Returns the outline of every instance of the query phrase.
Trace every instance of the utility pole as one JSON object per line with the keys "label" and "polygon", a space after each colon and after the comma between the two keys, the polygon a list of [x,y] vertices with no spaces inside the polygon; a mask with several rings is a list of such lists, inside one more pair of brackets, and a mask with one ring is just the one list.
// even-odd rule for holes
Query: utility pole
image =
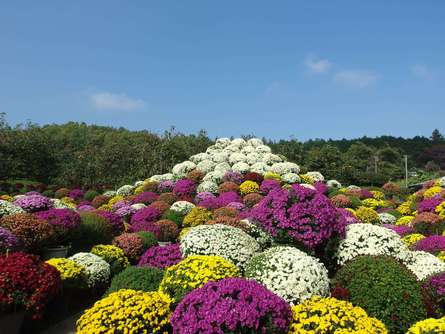
{"label": "utility pole", "polygon": [[378,169],[378,164],[377,166],[378,160],[378,156],[376,155],[374,155],[374,171],[377,175]]}
{"label": "utility pole", "polygon": [[408,162],[407,155],[404,155],[405,169],[405,185],[407,189],[408,187]]}

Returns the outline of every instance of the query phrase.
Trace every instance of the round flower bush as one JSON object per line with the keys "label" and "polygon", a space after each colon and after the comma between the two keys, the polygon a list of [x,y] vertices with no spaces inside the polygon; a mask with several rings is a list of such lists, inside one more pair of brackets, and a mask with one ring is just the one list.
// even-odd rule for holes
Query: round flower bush
{"label": "round flower bush", "polygon": [[187,201],[176,201],[178,202],[174,202],[169,209],[180,214],[184,216],[190,212],[195,206],[194,204]]}
{"label": "round flower bush", "polygon": [[76,334],[88,334],[93,333],[97,334],[106,333],[167,333],[169,326],[171,299],[163,293],[157,292],[149,292],[137,291],[129,289],[122,289],[109,295],[95,303],[90,309],[86,310],[76,323]]}
{"label": "round flower bush", "polygon": [[423,288],[429,293],[430,299],[434,302],[433,310],[429,310],[434,316],[441,315],[441,316],[445,315],[445,272],[441,272],[431,276],[425,279],[422,283]]}
{"label": "round flower bush", "polygon": [[347,226],[345,239],[341,240],[337,252],[337,259],[339,264],[343,265],[349,260],[361,255],[387,255],[394,256],[408,251],[406,246],[397,233],[384,227],[368,224],[361,223],[357,224],[352,224]]}
{"label": "round flower bush", "polygon": [[86,270],[84,266],[79,264],[72,260],[64,258],[53,258],[46,261],[46,263],[50,265],[59,271],[62,282],[64,288],[82,288],[86,286],[87,279],[87,275]]}
{"label": "round flower bush", "polygon": [[191,292],[179,303],[171,318],[173,333],[206,334],[220,333],[245,334],[267,333],[286,334],[288,329],[291,317],[290,307],[285,301],[254,281],[241,278],[228,278],[215,282],[209,282],[202,287]]}
{"label": "round flower bush", "polygon": [[102,216],[95,211],[84,211],[80,213],[81,219],[81,223],[78,229],[74,235],[72,239],[73,248],[76,252],[85,251],[89,251],[94,245],[99,244],[106,244],[110,243],[113,237],[113,228],[107,221],[107,219]]}
{"label": "round flower bush", "polygon": [[[349,301],[354,305],[362,307],[370,315],[382,321],[391,333],[405,333],[412,324],[426,317],[426,309],[423,303],[423,298],[420,284],[412,273],[402,264],[397,260],[393,258],[384,256],[361,256],[349,262],[337,272],[332,285],[337,288],[337,292],[341,289],[345,290],[344,294],[349,297]],[[332,296],[337,297],[335,292],[334,288]]]}
{"label": "round flower bush", "polygon": [[147,205],[150,204],[158,199],[158,197],[160,196],[153,192],[143,192],[134,196],[130,201],[131,204],[142,203]]}
{"label": "round flower bush", "polygon": [[120,234],[124,231],[124,223],[122,219],[118,214],[111,212],[103,210],[96,210],[94,213],[104,218],[109,225],[111,226],[112,232],[113,235],[116,236]]}
{"label": "round flower bush", "polygon": [[191,255],[211,255],[220,256],[230,261],[242,269],[253,255],[260,250],[260,247],[253,237],[252,237],[238,228],[219,224],[213,225],[203,225],[192,228],[180,241],[181,251],[184,257]]}
{"label": "round flower bush", "polygon": [[23,213],[25,212],[21,207],[10,202],[5,200],[0,200],[0,217],[14,214]]}
{"label": "round flower bush", "polygon": [[242,195],[251,194],[249,193],[254,193],[258,192],[260,187],[259,186],[255,181],[247,180],[246,179],[239,187],[239,189]]}
{"label": "round flower bush", "polygon": [[8,230],[2,227],[0,227],[0,254],[8,252],[18,251],[21,245],[21,241],[13,234]]}
{"label": "round flower bush", "polygon": [[440,273],[445,271],[445,263],[435,256],[429,253],[422,251],[411,251],[403,253],[400,257],[403,262],[410,271],[415,274],[418,280],[423,280],[430,276]]}
{"label": "round flower bush", "polygon": [[113,275],[118,273],[124,269],[129,266],[129,262],[122,249],[116,246],[112,245],[97,245],[92,248],[90,252],[95,255],[99,256],[109,264],[111,272]]}
{"label": "round flower bush", "polygon": [[7,255],[0,255],[0,309],[1,313],[6,313],[13,312],[17,310],[25,310],[31,314],[33,319],[41,317],[47,303],[56,298],[59,293],[61,285],[60,273],[53,267],[41,261],[38,256],[18,252]]}
{"label": "round flower bush", "polygon": [[418,241],[415,246],[415,250],[428,252],[436,255],[440,252],[445,250],[445,236],[438,235],[434,235],[432,236],[426,237]]}
{"label": "round flower bush", "polygon": [[385,212],[378,214],[379,218],[380,224],[384,225],[385,224],[393,224],[396,222],[397,218],[393,215],[389,213]]}
{"label": "round flower bush", "polygon": [[183,221],[183,225],[186,227],[191,227],[201,225],[212,219],[212,212],[205,208],[201,207],[195,207],[190,210],[190,212],[186,214]]}
{"label": "round flower bush", "polygon": [[345,222],[340,214],[327,197],[314,190],[303,187],[299,185],[293,185],[290,190],[284,189],[271,191],[265,198],[252,209],[250,215],[256,221],[267,231],[274,237],[283,238],[291,238],[294,242],[299,243],[310,249],[314,249],[323,244],[333,237],[344,233],[345,226]]}
{"label": "round flower bush", "polygon": [[159,286],[164,274],[164,271],[157,268],[149,267],[141,267],[129,266],[121,272],[114,276],[111,282],[111,284],[106,293],[106,295],[120,290],[121,289],[125,289],[140,290],[148,292],[158,290]]}
{"label": "round flower bush", "polygon": [[254,256],[245,268],[245,277],[252,278],[261,283],[271,291],[282,297],[288,302],[292,304],[297,304],[315,295],[322,296],[327,296],[329,293],[329,282],[327,270],[319,260],[293,247],[278,246],[267,250]]}
{"label": "round flower bush", "polygon": [[323,298],[316,296],[298,305],[292,306],[293,319],[288,334],[310,333],[325,334],[355,333],[360,334],[387,334],[388,332],[383,324],[380,320],[371,317],[360,307],[355,306],[349,302],[336,299],[331,297]]}
{"label": "round flower bush", "polygon": [[196,184],[194,181],[187,179],[183,179],[177,181],[174,186],[173,191],[174,194],[179,197],[193,196],[196,190]]}
{"label": "round flower bush", "polygon": [[36,217],[32,214],[28,213],[23,213],[19,214],[16,214],[5,216],[0,219],[0,227],[6,228],[19,238],[25,249],[31,252],[39,252],[44,246],[48,246],[53,240],[55,235],[54,228],[47,222]]}
{"label": "round flower bush", "polygon": [[444,232],[445,228],[445,221],[438,215],[434,213],[430,212],[422,212],[414,217],[410,225],[419,233],[426,235],[431,235],[436,234],[440,235]]}
{"label": "round flower bush", "polygon": [[373,224],[379,224],[380,222],[380,218],[377,212],[373,209],[368,207],[363,206],[359,206],[355,211],[355,215],[358,219],[364,223]]}
{"label": "round flower bush", "polygon": [[179,244],[173,244],[165,246],[154,246],[149,248],[139,259],[138,266],[147,266],[154,267],[162,269],[172,266],[178,263],[182,260],[182,254],[180,250]]}
{"label": "round flower bush", "polygon": [[411,326],[406,334],[428,334],[441,333],[445,333],[445,318],[436,319],[432,318],[422,320],[416,323],[412,326]]}
{"label": "round flower bush", "polygon": [[151,207],[147,207],[137,211],[131,218],[130,224],[132,225],[132,226],[136,224],[151,223],[156,221],[161,217],[162,213],[161,211],[155,208]]}
{"label": "round flower bush", "polygon": [[75,211],[70,209],[54,209],[56,208],[45,211],[41,211],[34,214],[39,218],[46,221],[53,226],[58,242],[63,244],[69,240],[69,235],[75,230],[80,227],[81,222],[81,218],[79,214]]}
{"label": "round flower bush", "polygon": [[192,255],[187,257],[177,264],[166,269],[164,276],[160,284],[159,290],[170,296],[177,302],[181,300],[186,294],[194,289],[199,288],[209,281],[216,281],[225,278],[242,276],[239,270],[235,265],[221,257],[217,256]]}
{"label": "round flower bush", "polygon": [[48,198],[39,194],[40,195],[33,195],[21,197],[12,202],[16,205],[20,207],[27,212],[34,212],[46,210],[52,207],[53,206],[51,200]]}
{"label": "round flower bush", "polygon": [[114,238],[112,244],[122,249],[125,255],[129,260],[130,262],[135,263],[139,258],[142,254],[146,248],[144,244],[144,240],[141,236],[136,233],[123,233],[123,234]]}
{"label": "round flower bush", "polygon": [[87,284],[90,288],[98,286],[104,286],[108,281],[110,277],[110,265],[100,257],[94,254],[90,253],[81,252],[73,255],[69,259],[84,267],[85,267],[87,276]]}
{"label": "round flower bush", "polygon": [[159,241],[164,242],[171,242],[176,240],[179,235],[179,229],[176,223],[172,221],[167,219],[163,219],[156,222],[155,224],[159,229],[158,235],[157,236]]}

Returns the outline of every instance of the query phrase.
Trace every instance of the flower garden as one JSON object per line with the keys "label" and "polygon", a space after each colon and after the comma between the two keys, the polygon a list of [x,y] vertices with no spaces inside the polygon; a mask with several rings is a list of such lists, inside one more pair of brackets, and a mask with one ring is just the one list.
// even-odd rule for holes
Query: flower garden
{"label": "flower garden", "polygon": [[38,332],[50,323],[81,311],[76,324],[76,333],[173,333],[177,334],[292,333],[336,334],[351,333],[445,333],[445,178],[426,182],[421,189],[411,193],[390,182],[379,188],[361,188],[353,185],[345,186],[314,171],[303,172],[299,166],[272,152],[260,139],[234,139],[220,138],[205,151],[175,166],[170,173],[158,175],[102,193],[89,190],[60,188],[51,196],[37,191],[0,196],[0,329],[8,328],[8,332]]}

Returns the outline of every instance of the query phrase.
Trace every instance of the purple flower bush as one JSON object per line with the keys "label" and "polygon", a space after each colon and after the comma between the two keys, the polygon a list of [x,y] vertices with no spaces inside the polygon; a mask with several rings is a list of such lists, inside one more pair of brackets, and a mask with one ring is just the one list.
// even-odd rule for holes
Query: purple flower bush
{"label": "purple flower bush", "polygon": [[132,216],[133,214],[137,212],[137,210],[129,205],[123,205],[115,211],[116,214],[122,218],[128,218]]}
{"label": "purple flower bush", "polygon": [[383,227],[390,229],[397,233],[401,237],[403,237],[409,234],[415,233],[415,231],[412,227],[404,225],[400,225],[400,226],[388,224],[384,224]]}
{"label": "purple flower bush", "polygon": [[195,193],[197,185],[194,181],[187,179],[182,179],[177,181],[173,189],[173,193],[179,197],[191,196]]}
{"label": "purple flower bush", "polygon": [[76,211],[69,209],[58,209],[55,208],[45,211],[36,212],[35,214],[39,219],[46,220],[50,224],[57,229],[67,230],[71,230],[76,228],[80,226],[81,221],[81,217]]}
{"label": "purple flower bush", "polygon": [[170,180],[166,180],[159,183],[158,187],[158,191],[161,193],[168,192],[172,192],[175,184],[174,181]]}
{"label": "purple flower bush", "polygon": [[77,205],[77,210],[80,211],[92,211],[96,209],[93,206],[84,204],[80,204],[82,205]]}
{"label": "purple flower bush", "polygon": [[19,206],[23,209],[28,212],[32,212],[43,211],[48,209],[52,207],[53,205],[50,199],[46,197],[39,194],[40,195],[33,195],[21,197],[17,199],[13,202],[15,205]]}
{"label": "purple flower bush", "polygon": [[279,181],[272,179],[265,179],[267,180],[263,180],[260,186],[260,191],[265,194],[267,194],[271,191],[273,190],[280,189],[281,187],[281,185]]}
{"label": "purple flower bush", "polygon": [[225,192],[220,194],[217,198],[218,204],[219,202],[219,207],[221,207],[225,206],[230,203],[234,202],[238,202],[242,203],[242,199],[239,194],[233,191],[228,191],[230,192]]}
{"label": "purple flower bush", "polygon": [[434,303],[433,310],[430,310],[432,316],[438,317],[444,314],[445,310],[445,272],[444,272],[431,276],[423,282],[422,287],[429,293],[430,299]]}
{"label": "purple flower bush", "polygon": [[216,197],[213,193],[209,192],[198,192],[195,198],[195,203],[200,204],[202,201],[215,199]]}
{"label": "purple flower bush", "polygon": [[417,242],[415,246],[415,250],[428,252],[431,253],[435,254],[441,251],[445,251],[445,236],[434,235],[422,239]]}
{"label": "purple flower bush", "polygon": [[0,227],[0,254],[6,253],[7,251],[11,252],[16,251],[20,248],[21,244],[20,239],[18,238],[12,233],[8,230],[4,228]]}
{"label": "purple flower bush", "polygon": [[83,190],[79,189],[72,189],[69,193],[69,195],[68,196],[74,200],[78,200],[83,198],[85,194]]}
{"label": "purple flower bush", "polygon": [[242,174],[238,172],[231,171],[227,171],[223,177],[223,181],[226,182],[233,182],[239,185],[240,184],[244,181],[244,178]]}
{"label": "purple flower bush", "polygon": [[436,196],[438,197],[434,197],[426,199],[418,203],[417,209],[418,213],[427,212],[435,212],[435,208],[444,201],[444,199],[440,197]]}
{"label": "purple flower bush", "polygon": [[273,190],[259,203],[251,210],[250,215],[261,226],[274,237],[289,237],[296,242],[301,243],[308,248],[312,250],[326,242],[335,235],[344,235],[345,231],[346,221],[326,196],[314,190],[296,184],[290,189]]}
{"label": "purple flower bush", "polygon": [[161,230],[159,226],[154,223],[156,222],[146,221],[141,220],[143,221],[138,221],[132,224],[130,228],[132,233],[133,232],[141,232],[141,231],[153,233],[156,237],[158,240],[161,234]]}
{"label": "purple flower bush", "polygon": [[315,182],[314,186],[317,191],[323,194],[326,194],[328,190],[328,188],[326,184],[322,182]]}
{"label": "purple flower bush", "polygon": [[161,246],[154,246],[150,248],[140,257],[139,261],[138,266],[146,266],[155,267],[160,269],[164,269],[168,267],[172,266],[178,263],[182,260],[182,255],[179,244],[172,244],[163,247]]}
{"label": "purple flower bush", "polygon": [[162,213],[161,211],[155,208],[151,207],[146,207],[137,211],[131,218],[130,224],[133,225],[137,223],[148,222],[153,222],[157,221],[161,217]]}
{"label": "purple flower bush", "polygon": [[124,223],[122,219],[118,214],[104,210],[96,210],[95,213],[100,216],[104,218],[105,218],[106,222],[112,226],[113,235],[116,236],[120,234],[124,231]]}
{"label": "purple flower bush", "polygon": [[159,195],[153,192],[143,192],[133,197],[132,201],[131,199],[131,204],[142,203],[147,205],[150,204],[158,199]]}
{"label": "purple flower bush", "polygon": [[193,334],[223,334],[227,333],[236,334],[240,333],[247,334],[265,333],[286,334],[292,318],[292,313],[290,307],[285,300],[268,290],[263,286],[255,281],[241,278],[227,278],[216,282],[212,281],[186,295],[176,308],[171,318],[171,322],[174,334],[184,333]]}

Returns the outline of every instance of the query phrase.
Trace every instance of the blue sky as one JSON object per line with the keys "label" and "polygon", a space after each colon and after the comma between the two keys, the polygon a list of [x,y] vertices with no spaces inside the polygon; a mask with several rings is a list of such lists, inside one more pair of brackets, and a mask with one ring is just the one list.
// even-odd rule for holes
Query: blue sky
{"label": "blue sky", "polygon": [[293,137],[302,140],[310,138],[345,138],[388,134],[400,136],[429,135],[436,126],[445,133],[445,1],[288,1],[80,1],[1,1],[0,9],[0,112],[6,112],[8,121],[13,124],[30,120],[41,124],[66,122],[70,120],[161,132],[173,125],[182,132],[192,133],[205,128],[212,137],[251,134],[277,139]]}

